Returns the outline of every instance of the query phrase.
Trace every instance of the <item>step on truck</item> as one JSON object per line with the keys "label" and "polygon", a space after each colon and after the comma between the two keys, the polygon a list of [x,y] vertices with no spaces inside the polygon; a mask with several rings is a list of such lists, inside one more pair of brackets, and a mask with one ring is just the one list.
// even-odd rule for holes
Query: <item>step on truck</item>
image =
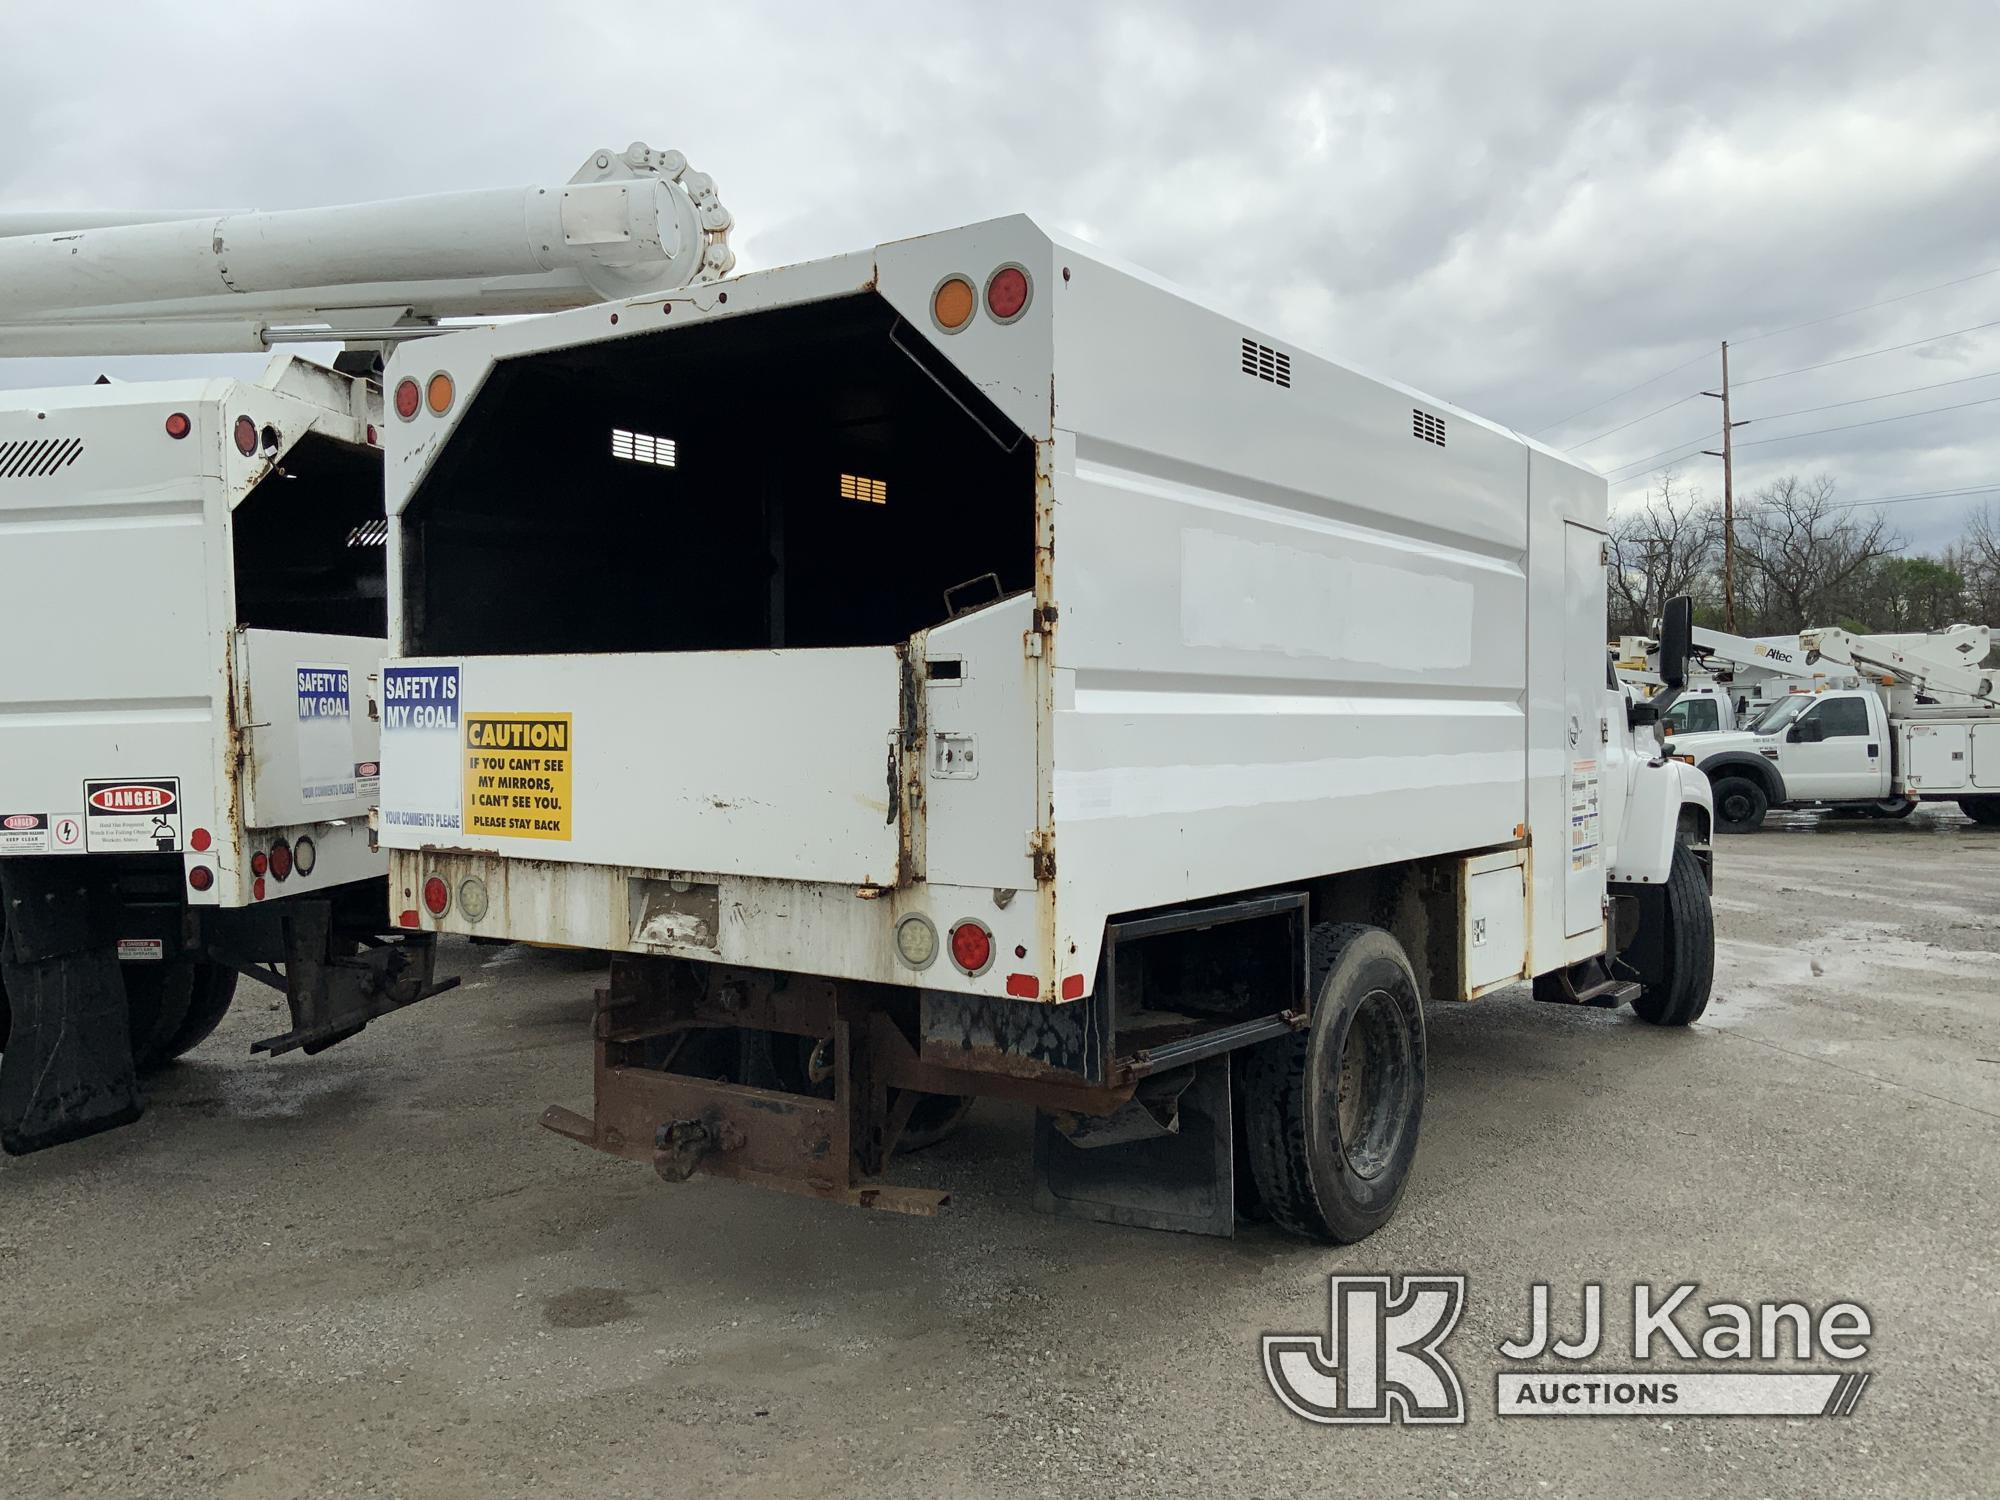
{"label": "step on truck", "polygon": [[1718,832],[1754,833],[1772,809],[1821,809],[1838,817],[1905,819],[1923,802],[1953,801],[1976,825],[2000,827],[2000,671],[1982,665],[1990,641],[1986,627],[1958,627],[1945,633],[1959,648],[1949,653],[1920,641],[1906,645],[1900,637],[1872,637],[1835,629],[1809,630],[1800,637],[1806,661],[1828,681],[1847,681],[1855,686],[1801,688],[1777,700],[1744,727],[1733,731],[1677,734],[1667,742],[1674,757],[1696,768],[1711,781]]}
{"label": "step on truck", "polygon": [[[279,356],[260,380],[182,381],[6,393],[0,403],[0,1145],[19,1154],[131,1121],[144,1104],[139,1075],[195,1046],[221,1021],[240,974],[277,986],[289,1001],[291,1027],[255,1045],[268,1053],[321,1051],[385,1013],[445,988],[432,979],[432,939],[387,919],[387,857],[373,845],[387,589],[382,448],[381,350],[435,332],[440,318],[540,312],[725,275],[731,222],[709,179],[679,154],[637,144],[592,153],[567,184],[437,194],[378,203],[242,214],[0,213],[0,355],[177,354],[262,350],[289,343],[344,343],[334,370]],[[449,404],[449,382],[427,381],[407,406]]]}
{"label": "step on truck", "polygon": [[[393,916],[411,930],[574,945],[614,956],[596,1014],[593,1108],[546,1112],[552,1130],[680,1181],[699,1172],[857,1205],[932,1213],[945,1194],[888,1180],[897,1153],[937,1137],[974,1095],[1032,1105],[1038,1204],[1116,1222],[1228,1234],[1240,1207],[1317,1238],[1358,1239],[1394,1211],[1416,1149],[1426,1081],[1424,1012],[1531,979],[1544,999],[1633,1007],[1648,1022],[1685,1026],[1707,1003],[1711,963],[1706,782],[1657,750],[1657,704],[1628,711],[1605,648],[1605,482],[1493,423],[1252,329],[1019,216],[700,287],[437,340],[391,361],[390,388],[447,373],[458,400],[390,425],[391,660],[385,664],[381,843],[392,851]],[[1685,660],[1685,600],[1667,631]]]}

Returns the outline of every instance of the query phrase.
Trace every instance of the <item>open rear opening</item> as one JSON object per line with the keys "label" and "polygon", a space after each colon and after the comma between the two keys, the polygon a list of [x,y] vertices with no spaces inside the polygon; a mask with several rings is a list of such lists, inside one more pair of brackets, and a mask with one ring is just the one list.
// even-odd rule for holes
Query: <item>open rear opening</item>
{"label": "open rear opening", "polygon": [[274,469],[238,505],[231,518],[238,625],[255,628],[374,637],[386,636],[386,529],[382,501],[383,472],[381,452],[310,433],[294,444]]}
{"label": "open rear opening", "polygon": [[403,517],[408,655],[683,651],[894,644],[962,609],[1033,587],[1034,446],[872,292],[507,362],[495,371]]}

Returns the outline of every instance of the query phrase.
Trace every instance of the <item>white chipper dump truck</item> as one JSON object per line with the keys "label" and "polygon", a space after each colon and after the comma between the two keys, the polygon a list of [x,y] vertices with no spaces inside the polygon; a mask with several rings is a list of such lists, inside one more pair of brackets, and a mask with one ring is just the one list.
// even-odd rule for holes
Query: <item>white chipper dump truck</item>
{"label": "white chipper dump truck", "polygon": [[[371,1019],[434,992],[429,939],[386,922],[386,863],[367,827],[376,792],[386,597],[381,433],[394,421],[367,371],[388,341],[421,335],[441,316],[542,311],[725,273],[727,215],[682,157],[635,148],[595,154],[568,186],[461,193],[334,209],[164,219],[117,215],[0,217],[0,354],[151,353],[263,348],[289,340],[346,341],[340,371],[279,354],[261,380],[184,380],[0,393],[0,953],[0,1145],[17,1154],[125,1123],[144,1105],[138,1074],[193,1047],[221,1021],[240,973],[277,985],[289,1000],[292,1026],[259,1048],[314,1052],[356,1033]],[[430,382],[417,403],[448,407],[448,387]]]}
{"label": "white chipper dump truck", "polygon": [[929,1213],[942,1195],[879,1180],[895,1154],[977,1094],[1035,1105],[1038,1200],[1054,1211],[1227,1234],[1240,1201],[1305,1235],[1352,1241],[1391,1215],[1414,1158],[1425,1090],[1424,1010],[1546,975],[1537,992],[1683,1026],[1703,1011],[1711,978],[1707,785],[1657,750],[1654,704],[1628,714],[1605,653],[1605,482],[1512,432],[1252,329],[1019,216],[694,288],[403,347],[389,365],[391,393],[446,376],[456,399],[389,424],[391,659],[384,668],[381,832],[403,927],[597,948],[617,955],[597,1019],[594,1110],[547,1112],[553,1130],[681,1180],[698,1171],[858,1204]]}

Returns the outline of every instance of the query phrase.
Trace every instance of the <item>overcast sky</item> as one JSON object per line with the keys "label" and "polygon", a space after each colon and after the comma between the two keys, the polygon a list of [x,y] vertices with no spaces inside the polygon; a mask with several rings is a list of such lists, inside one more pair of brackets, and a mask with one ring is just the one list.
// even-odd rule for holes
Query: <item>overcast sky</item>
{"label": "overcast sky", "polygon": [[[1715,343],[1731,338],[1739,393],[1739,495],[1782,472],[1832,473],[1852,501],[1990,484],[1994,494],[1894,504],[1884,510],[1919,548],[1950,542],[1970,507],[2000,499],[2000,326],[1775,380],[1763,377],[1999,320],[2000,256],[2000,8],[1991,1],[1529,4],[982,6],[408,3],[68,5],[12,0],[0,63],[0,209],[288,207],[566,178],[594,147],[677,146],[718,179],[746,268],[813,257],[1006,212],[1025,211],[1182,283],[1287,341],[1388,374],[1575,452],[1614,477],[1614,498],[1643,489],[1657,456],[1713,444],[1717,403],[1696,398],[1587,444],[1591,437],[1716,383]],[[190,361],[0,362],[0,385],[188,370]],[[1775,330],[1968,277],[1959,284],[1773,336]],[[1719,494],[1719,464],[1693,455],[1682,476]],[[1702,361],[1609,402],[1623,390],[1697,356]],[[1874,419],[1986,401],[1909,420]]]}

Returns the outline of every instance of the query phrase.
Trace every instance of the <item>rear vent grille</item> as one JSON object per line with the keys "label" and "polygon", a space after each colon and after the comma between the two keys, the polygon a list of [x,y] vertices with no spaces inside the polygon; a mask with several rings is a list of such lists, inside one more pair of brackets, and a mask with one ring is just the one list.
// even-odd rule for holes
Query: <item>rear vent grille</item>
{"label": "rear vent grille", "polygon": [[1291,367],[1289,355],[1245,337],[1241,342],[1241,370],[1246,374],[1289,389],[1291,383]]}
{"label": "rear vent grille", "polygon": [[886,505],[886,481],[879,478],[843,473],[839,477],[839,492],[843,499],[879,505]]}
{"label": "rear vent grille", "polygon": [[84,450],[82,440],[75,438],[51,438],[47,439],[24,439],[0,443],[0,479],[22,479],[46,477],[74,463]]}
{"label": "rear vent grille", "polygon": [[1415,438],[1442,447],[1446,445],[1445,421],[1439,416],[1426,412],[1419,408],[1412,408],[1412,431]]}
{"label": "rear vent grille", "polygon": [[347,535],[346,546],[350,548],[385,546],[388,533],[388,523],[386,518],[374,518],[353,527]]}
{"label": "rear vent grille", "polygon": [[613,428],[611,435],[611,452],[615,458],[664,467],[675,467],[677,462],[677,445],[675,439]]}

